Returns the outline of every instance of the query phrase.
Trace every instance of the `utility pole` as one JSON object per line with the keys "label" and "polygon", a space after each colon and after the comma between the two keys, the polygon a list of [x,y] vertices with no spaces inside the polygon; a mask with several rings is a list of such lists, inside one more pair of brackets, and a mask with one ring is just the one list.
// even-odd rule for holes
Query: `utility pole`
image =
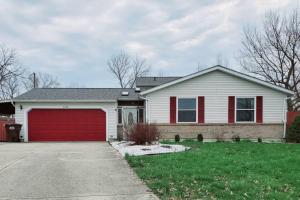
{"label": "utility pole", "polygon": [[33,88],[36,88],[36,74],[37,73],[33,72]]}

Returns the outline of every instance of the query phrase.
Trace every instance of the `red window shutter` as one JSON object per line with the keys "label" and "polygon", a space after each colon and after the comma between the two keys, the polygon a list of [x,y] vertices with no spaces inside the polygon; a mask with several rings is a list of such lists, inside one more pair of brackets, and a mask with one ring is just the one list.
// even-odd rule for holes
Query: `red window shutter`
{"label": "red window shutter", "polygon": [[235,97],[233,96],[229,96],[228,99],[228,123],[234,123],[235,119]]}
{"label": "red window shutter", "polygon": [[204,118],[205,110],[204,105],[205,107],[205,100],[204,96],[198,96],[198,123],[204,123]]}
{"label": "red window shutter", "polygon": [[256,99],[256,122],[258,123],[262,123],[263,121],[263,97],[261,96],[257,96]]}
{"label": "red window shutter", "polygon": [[171,98],[170,96],[170,123],[176,123],[176,97],[172,96]]}

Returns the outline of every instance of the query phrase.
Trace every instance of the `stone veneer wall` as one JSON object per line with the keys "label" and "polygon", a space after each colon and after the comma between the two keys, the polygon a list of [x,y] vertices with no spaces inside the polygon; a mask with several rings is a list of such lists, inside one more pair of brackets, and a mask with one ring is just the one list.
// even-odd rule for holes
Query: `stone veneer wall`
{"label": "stone veneer wall", "polygon": [[284,126],[283,124],[205,124],[201,125],[197,124],[156,124],[161,133],[161,139],[174,139],[175,134],[179,134],[181,138],[196,138],[198,134],[202,134],[205,139],[215,139],[219,138],[224,139],[231,139],[233,135],[237,135],[243,139],[257,139],[259,136],[263,139],[273,139],[277,140],[283,138]]}

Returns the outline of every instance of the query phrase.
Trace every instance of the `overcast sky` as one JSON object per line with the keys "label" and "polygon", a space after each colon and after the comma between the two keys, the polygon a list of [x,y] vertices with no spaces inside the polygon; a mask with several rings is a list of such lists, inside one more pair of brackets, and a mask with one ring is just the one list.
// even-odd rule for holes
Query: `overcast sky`
{"label": "overcast sky", "polygon": [[146,59],[152,67],[151,75],[162,74],[166,76],[185,75],[196,71],[198,63],[202,66],[211,66],[216,64],[216,56],[221,55],[228,63],[231,68],[239,69],[237,59],[241,41],[243,27],[259,25],[266,11],[273,10],[284,13],[289,11],[299,4],[299,0],[230,0],[226,1],[208,0],[176,0],[172,1],[162,0],[66,0],[41,1],[27,0],[0,0],[0,43],[17,50],[21,64],[30,71],[50,73],[58,77],[59,81],[65,86],[72,85],[90,87],[118,87],[117,83],[107,68],[107,61],[110,56],[123,50],[134,56],[137,55]]}

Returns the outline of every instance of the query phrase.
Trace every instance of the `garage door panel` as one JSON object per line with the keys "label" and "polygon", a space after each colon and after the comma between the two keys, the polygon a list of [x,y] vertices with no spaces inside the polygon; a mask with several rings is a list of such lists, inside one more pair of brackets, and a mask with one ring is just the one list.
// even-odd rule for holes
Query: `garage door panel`
{"label": "garage door panel", "polygon": [[106,114],[103,110],[97,109],[33,109],[28,113],[29,141],[106,141]]}

